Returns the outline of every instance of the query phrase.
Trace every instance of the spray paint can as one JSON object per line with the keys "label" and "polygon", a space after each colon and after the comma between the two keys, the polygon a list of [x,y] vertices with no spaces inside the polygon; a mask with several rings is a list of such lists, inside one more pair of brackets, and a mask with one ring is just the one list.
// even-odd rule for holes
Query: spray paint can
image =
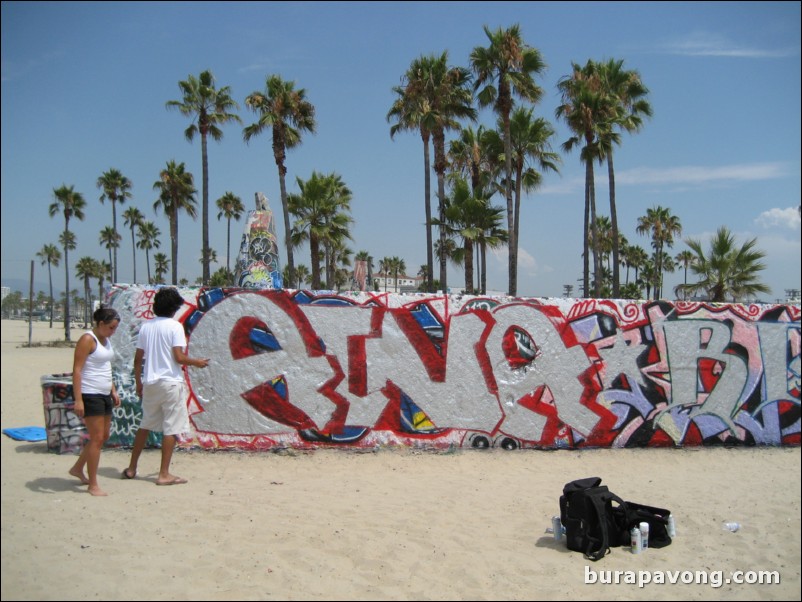
{"label": "spray paint can", "polygon": [[561,516],[552,516],[552,527],[554,539],[556,541],[562,541],[562,537],[563,531],[561,521]]}
{"label": "spray paint can", "polygon": [[633,527],[630,532],[631,544],[631,553],[635,554],[639,554],[642,550],[642,544],[641,533],[638,527]]}
{"label": "spray paint can", "polygon": [[648,522],[642,522],[639,524],[639,528],[641,535],[642,545],[642,549],[645,550],[649,547],[649,526]]}
{"label": "spray paint can", "polygon": [[668,534],[672,539],[676,536],[675,521],[673,515],[669,514],[667,521],[667,530]]}

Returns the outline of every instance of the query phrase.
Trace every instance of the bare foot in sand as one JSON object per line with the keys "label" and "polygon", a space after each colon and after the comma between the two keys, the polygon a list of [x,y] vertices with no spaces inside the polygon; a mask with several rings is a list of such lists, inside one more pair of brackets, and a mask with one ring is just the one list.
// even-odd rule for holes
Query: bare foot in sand
{"label": "bare foot in sand", "polygon": [[172,485],[185,484],[189,482],[185,479],[174,475],[169,475],[164,478],[158,478],[155,483],[159,486],[168,486]]}
{"label": "bare foot in sand", "polygon": [[73,467],[69,470],[69,474],[79,479],[82,485],[90,484],[88,478],[84,475],[83,471],[76,468],[77,467]]}
{"label": "bare foot in sand", "polygon": [[93,489],[91,486],[88,490],[89,493],[94,496],[107,496],[108,494],[104,491],[102,490],[98,487],[94,487]]}

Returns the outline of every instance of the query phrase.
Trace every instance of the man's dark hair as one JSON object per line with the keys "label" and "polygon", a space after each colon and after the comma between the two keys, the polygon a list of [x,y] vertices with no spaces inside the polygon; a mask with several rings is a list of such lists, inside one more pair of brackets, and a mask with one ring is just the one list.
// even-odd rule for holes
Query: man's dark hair
{"label": "man's dark hair", "polygon": [[158,289],[153,301],[153,310],[156,316],[161,317],[173,317],[178,310],[184,304],[184,300],[176,288],[172,287]]}

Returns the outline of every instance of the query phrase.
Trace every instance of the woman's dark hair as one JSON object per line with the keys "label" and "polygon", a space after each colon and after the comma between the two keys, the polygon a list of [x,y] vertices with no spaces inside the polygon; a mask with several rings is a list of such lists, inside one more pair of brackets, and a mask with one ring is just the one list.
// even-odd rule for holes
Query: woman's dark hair
{"label": "woman's dark hair", "polygon": [[184,300],[175,287],[166,287],[158,290],[154,298],[153,305],[153,310],[156,316],[161,317],[172,317],[184,303]]}
{"label": "woman's dark hair", "polygon": [[102,322],[107,324],[116,321],[120,321],[120,315],[115,309],[101,306],[93,314],[93,319],[96,324]]}

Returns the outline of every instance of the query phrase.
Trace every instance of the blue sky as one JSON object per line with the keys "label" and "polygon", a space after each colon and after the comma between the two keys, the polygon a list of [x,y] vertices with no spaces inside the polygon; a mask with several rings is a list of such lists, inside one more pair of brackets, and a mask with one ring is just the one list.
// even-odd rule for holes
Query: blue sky
{"label": "blue sky", "polygon": [[[2,2],[2,280],[28,279],[31,261],[44,244],[57,243],[64,219],[47,215],[55,187],[71,185],[87,199],[86,220],[70,222],[78,243],[70,264],[87,255],[100,259],[109,257],[98,241],[100,230],[111,223],[111,206],[99,202],[98,176],[113,166],[133,181],[133,199],[118,209],[119,281],[129,282],[133,275],[130,232],[123,228],[121,213],[132,203],[162,229],[162,252],[170,253],[167,217],[155,213],[153,184],[168,160],[183,161],[195,177],[201,208],[201,141],[186,142],[187,117],[165,108],[166,101],[180,99],[179,81],[211,69],[219,86],[229,86],[244,124],[226,126],[222,142],[210,142],[210,243],[225,266],[226,230],[212,203],[227,191],[235,192],[251,210],[255,191],[264,192],[280,216],[279,182],[267,132],[245,144],[241,128],[257,118],[243,103],[249,93],[264,90],[267,75],[277,74],[303,88],[316,108],[317,131],[287,155],[288,191],[297,192],[296,177],[307,179],[313,171],[338,173],[353,192],[353,251],[368,250],[374,257],[401,256],[413,276],[425,261],[422,144],[418,135],[402,133],[391,140],[386,116],[401,76],[417,56],[448,51],[451,64],[468,66],[471,49],[488,44],[482,26],[494,29],[519,23],[525,42],[541,51],[548,68],[538,81],[546,93],[534,111],[554,123],[556,151],[571,134],[555,117],[557,81],[571,71],[571,64],[616,57],[641,73],[655,114],[637,135],[625,137],[615,156],[619,225],[628,240],[650,250],[650,239],[635,232],[638,217],[657,204],[670,208],[683,224],[683,238],[707,239],[719,226],[729,226],[741,242],[754,236],[768,257],[763,279],[773,290],[764,300],[783,298],[785,289],[800,288],[800,2],[589,3],[463,3],[57,2]],[[584,173],[577,151],[564,155],[560,174],[547,173],[541,188],[523,198],[519,266],[519,295],[558,296],[580,278]],[[193,282],[200,275],[201,221],[179,217],[179,276]],[[508,289],[504,253],[489,259],[489,289]],[[596,168],[599,212],[608,215],[606,168]],[[449,265],[449,284],[462,285],[462,271]],[[243,221],[231,223],[234,256]],[[36,281],[47,283],[46,267],[36,262]],[[63,266],[54,272],[54,287],[64,289]],[[679,272],[667,276],[666,292],[683,279]],[[496,117],[482,110],[479,122],[492,127]],[[137,252],[137,275],[145,274],[144,254]],[[296,251],[296,262],[309,263],[307,248]],[[674,255],[687,247],[679,239],[671,251]]]}

